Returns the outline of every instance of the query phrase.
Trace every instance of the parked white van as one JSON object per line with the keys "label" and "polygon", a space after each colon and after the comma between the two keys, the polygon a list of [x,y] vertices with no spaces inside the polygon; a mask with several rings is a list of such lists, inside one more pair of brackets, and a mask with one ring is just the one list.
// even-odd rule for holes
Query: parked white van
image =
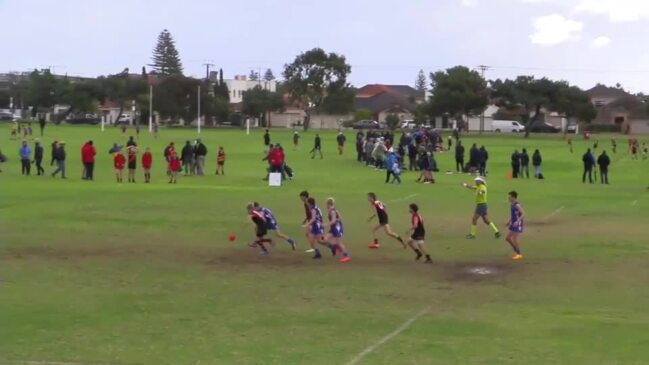
{"label": "parked white van", "polygon": [[512,133],[524,132],[526,127],[517,121],[499,120],[494,120],[492,123],[492,130],[497,133],[504,132]]}

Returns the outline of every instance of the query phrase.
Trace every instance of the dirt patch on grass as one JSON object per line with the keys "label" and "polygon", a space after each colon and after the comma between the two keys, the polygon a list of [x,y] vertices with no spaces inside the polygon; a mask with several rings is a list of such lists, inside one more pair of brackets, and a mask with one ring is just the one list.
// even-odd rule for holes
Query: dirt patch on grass
{"label": "dirt patch on grass", "polygon": [[489,281],[499,281],[504,280],[514,273],[524,270],[524,265],[522,262],[510,263],[499,262],[479,261],[473,262],[443,263],[443,270],[447,279],[451,281],[476,282]]}

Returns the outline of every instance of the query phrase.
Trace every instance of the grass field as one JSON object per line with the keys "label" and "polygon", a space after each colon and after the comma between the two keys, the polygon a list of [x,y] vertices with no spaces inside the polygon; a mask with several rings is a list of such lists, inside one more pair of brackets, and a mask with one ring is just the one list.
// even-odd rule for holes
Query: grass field
{"label": "grass field", "polygon": [[[208,177],[181,177],[177,185],[167,185],[161,149],[170,141],[178,143],[196,136],[193,130],[162,130],[158,141],[144,134],[138,145],[151,147],[154,153],[153,184],[143,185],[140,168],[137,184],[115,184],[108,148],[121,138],[117,130],[79,127],[47,127],[45,139],[47,162],[52,139],[67,140],[69,180],[20,176],[17,141],[8,141],[9,126],[2,126],[0,148],[10,159],[0,174],[0,364],[582,364],[649,364],[649,243],[647,211],[649,207],[649,161],[632,161],[626,153],[626,140],[618,139],[621,151],[612,156],[611,186],[581,184],[581,158],[587,143],[576,139],[574,155],[559,137],[467,136],[464,145],[485,144],[490,151],[489,178],[490,215],[503,230],[508,217],[507,191],[517,190],[528,215],[522,242],[525,260],[512,263],[507,243],[494,239],[487,226],[479,226],[478,240],[466,241],[475,197],[460,186],[469,176],[437,174],[437,185],[423,186],[414,183],[415,174],[405,173],[403,186],[383,184],[384,174],[357,164],[351,143],[344,158],[334,155],[334,134],[324,133],[324,161],[306,156],[314,134],[304,133],[302,151],[286,151],[297,178],[280,188],[268,188],[263,181],[262,132],[246,136],[241,130],[206,130],[202,136],[209,148]],[[301,223],[304,214],[297,193],[306,188],[322,203],[330,195],[337,199],[353,261],[345,266],[330,258],[315,263],[307,254]],[[419,202],[428,229],[427,246],[436,262],[432,265],[414,263],[413,254],[384,239],[381,250],[369,251],[369,209],[365,193],[374,190],[387,205],[393,228],[402,233],[409,227],[408,203]],[[284,231],[298,238],[299,251],[293,252],[281,241],[269,257],[262,258],[245,245],[251,235],[244,204],[255,199],[274,210]],[[509,156],[514,148],[542,149],[545,180],[508,180]],[[99,150],[95,182],[81,181],[80,143],[91,138]],[[213,175],[216,149],[221,144],[228,154],[225,177]],[[273,140],[290,147],[291,134],[287,131],[272,131]],[[454,166],[450,153],[435,155],[442,171]],[[610,151],[608,137],[601,137],[600,147]],[[233,243],[226,239],[231,231],[239,238]]]}

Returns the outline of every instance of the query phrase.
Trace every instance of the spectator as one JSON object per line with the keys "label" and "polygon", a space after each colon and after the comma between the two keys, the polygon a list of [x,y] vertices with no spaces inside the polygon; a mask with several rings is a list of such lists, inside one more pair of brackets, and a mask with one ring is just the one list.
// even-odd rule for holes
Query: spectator
{"label": "spectator", "polygon": [[127,149],[128,148],[133,146],[136,147],[137,145],[137,143],[135,141],[133,136],[130,136],[126,144]]}
{"label": "spectator", "polygon": [[317,152],[320,156],[322,160],[323,159],[323,155],[321,151],[321,139],[318,133],[315,135],[314,144],[314,148],[310,151],[311,155],[311,158],[314,159]]}
{"label": "spectator", "polygon": [[470,150],[469,157],[469,164],[468,162],[470,172],[476,172],[479,168],[479,153],[480,155],[479,149],[478,149],[476,144],[474,143],[471,148]]}
{"label": "spectator", "polygon": [[142,156],[142,160],[141,158],[143,170],[144,171],[145,183],[150,183],[151,179],[151,173],[150,173],[152,166],[152,155],[149,147],[147,147],[144,154]]}
{"label": "spectator", "polygon": [[217,164],[216,175],[220,175],[218,174],[224,175],[224,167],[226,156],[224,149],[221,145],[218,150],[217,157]]}
{"label": "spectator", "polygon": [[[0,166],[1,168],[1,165],[7,161],[7,160],[6,156],[1,152],[3,151],[0,151]],[[2,172],[2,169],[0,168],[0,172]]]}
{"label": "spectator", "polygon": [[30,176],[31,164],[32,150],[27,141],[23,140],[19,151],[21,162],[22,167],[21,171],[23,175]]}
{"label": "spectator", "polygon": [[342,132],[339,132],[336,138],[337,142],[339,155],[343,155],[344,150],[344,146],[346,139],[346,138]]}
{"label": "spectator", "polygon": [[113,154],[121,150],[121,146],[120,146],[116,143],[115,142],[111,148],[112,149],[109,149],[108,153],[112,155]]}
{"label": "spectator", "polygon": [[486,171],[488,158],[489,158],[488,153],[485,147],[481,146],[480,150],[479,148],[478,159],[479,175],[484,177],[488,176]]}
{"label": "spectator", "polygon": [[135,146],[131,146],[127,148],[127,152],[128,178],[128,182],[131,183],[135,183],[135,172],[137,165],[137,147]]}
{"label": "spectator", "polygon": [[44,134],[44,130],[46,125],[46,120],[44,115],[40,113],[39,118],[40,134],[41,138]]}
{"label": "spectator", "polygon": [[585,183],[586,181],[586,176],[588,176],[589,181],[592,185],[593,181],[592,175],[594,164],[595,166],[595,161],[594,157],[591,152],[590,147],[582,157],[582,160],[584,168],[582,179],[582,182]]}
{"label": "spectator", "polygon": [[181,168],[181,163],[179,158],[172,143],[170,146],[168,157],[168,169],[170,177],[169,184],[177,184],[177,179],[178,173]]}
{"label": "spectator", "polygon": [[392,169],[394,163],[398,161],[393,149],[391,147],[387,152],[386,159],[385,157],[386,178],[385,183],[388,183],[393,172]]}
{"label": "spectator", "polygon": [[386,155],[387,150],[388,150],[383,141],[383,138],[378,138],[374,145],[372,152],[372,158],[375,163],[375,167],[377,170],[382,169]]}
{"label": "spectator", "polygon": [[464,172],[464,157],[465,149],[461,142],[462,141],[457,141],[457,143],[455,149],[456,170],[459,174],[459,172]]}
{"label": "spectator", "polygon": [[294,146],[293,150],[297,150],[299,147],[299,145],[300,135],[298,131],[294,131],[293,138],[293,142]]}
{"label": "spectator", "polygon": [[542,157],[539,150],[537,149],[536,149],[533,154],[532,159],[532,163],[534,167],[534,175],[536,179],[542,179],[543,177],[541,170],[542,158]]}
{"label": "spectator", "polygon": [[448,141],[447,144],[447,150],[449,150],[450,151],[452,147],[453,143],[453,139],[451,135],[449,135],[447,141]]}
{"label": "spectator", "polygon": [[185,171],[185,176],[192,174],[194,164],[193,159],[194,161],[194,149],[189,140],[187,140],[181,151],[181,159],[183,168]]}
{"label": "spectator", "polygon": [[609,184],[608,179],[608,168],[610,164],[610,159],[608,155],[607,156],[606,151],[602,151],[601,155],[599,156],[597,160],[597,164],[599,165],[601,184]]}
{"label": "spectator", "polygon": [[512,176],[514,178],[519,178],[520,174],[520,170],[521,156],[518,151],[517,148],[511,156]]}
{"label": "spectator", "polygon": [[56,160],[55,159],[55,154],[58,147],[58,141],[55,140],[51,145],[51,161],[50,166],[53,166]]}
{"label": "spectator", "polygon": [[81,150],[82,161],[84,168],[84,174],[82,179],[92,181],[94,178],[94,169],[96,150],[93,145],[93,141],[87,141],[83,146]]}
{"label": "spectator", "polygon": [[356,135],[356,140],[357,160],[358,162],[362,162],[364,159],[364,151],[363,147],[364,143],[364,136],[363,132],[359,130]]}
{"label": "spectator", "polygon": [[34,153],[34,162],[36,166],[37,170],[37,175],[42,176],[40,175],[44,175],[44,169],[42,166],[42,162],[44,155],[44,150],[39,140],[37,138],[35,142]]}
{"label": "spectator", "polygon": [[175,154],[175,149],[174,142],[170,142],[165,148],[163,153],[165,160],[167,163],[167,175],[171,176],[171,170],[169,170],[169,168],[170,164],[169,164],[171,152],[173,151]]}
{"label": "spectator", "polygon": [[156,122],[154,122],[152,127],[153,127],[154,140],[155,139],[157,139],[159,130],[159,124]]}
{"label": "spectator", "polygon": [[524,176],[525,178],[529,178],[529,166],[530,158],[526,150],[527,149],[523,147],[521,155],[520,153],[521,165],[521,169],[520,173],[522,179]]}
{"label": "spectator", "polygon": [[364,145],[364,159],[366,166],[373,166],[374,164],[373,158],[372,156],[373,148],[374,150],[375,141],[373,137],[369,137],[365,140]]}
{"label": "spectator", "polygon": [[51,174],[54,178],[58,173],[62,173],[61,174],[62,179],[66,179],[65,172],[65,163],[66,159],[65,144],[64,140],[56,143],[57,144],[53,152],[53,159],[57,166],[56,170]]}
{"label": "spectator", "polygon": [[140,130],[140,127],[139,122],[136,122],[135,127],[136,136],[139,141]]}
{"label": "spectator", "polygon": [[195,154],[196,156],[196,165],[197,169],[196,173],[200,176],[204,176],[205,161],[207,153],[207,148],[200,138],[196,140]]}
{"label": "spectator", "polygon": [[266,153],[269,152],[270,147],[271,137],[270,139],[269,129],[266,129],[263,137],[264,141],[265,151]]}

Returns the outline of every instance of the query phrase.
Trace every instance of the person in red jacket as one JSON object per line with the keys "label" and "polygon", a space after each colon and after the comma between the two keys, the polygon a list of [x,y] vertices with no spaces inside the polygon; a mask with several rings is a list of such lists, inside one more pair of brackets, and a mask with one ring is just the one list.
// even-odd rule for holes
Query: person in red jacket
{"label": "person in red jacket", "polygon": [[121,150],[122,149],[118,150],[114,153],[114,166],[117,182],[120,183],[123,181],[123,171],[126,163],[126,159],[122,153],[121,154]]}
{"label": "person in red jacket", "polygon": [[150,148],[146,147],[145,152],[142,156],[141,163],[142,161],[142,166],[144,171],[145,183],[150,183],[151,177],[150,171],[152,166],[152,155],[150,151]]}
{"label": "person in red jacket", "polygon": [[135,183],[135,172],[137,164],[137,147],[132,145],[128,147],[127,151],[128,155],[128,179],[129,183]]}
{"label": "person in red jacket", "polygon": [[93,141],[87,141],[83,146],[81,150],[82,160],[84,167],[84,173],[82,179],[91,181],[94,177],[94,169],[96,150],[93,145]]}
{"label": "person in red jacket", "polygon": [[168,161],[168,169],[170,172],[170,179],[169,183],[175,184],[177,181],[178,172],[180,171],[181,167],[181,163],[179,158],[175,150],[172,146],[169,150]]}

